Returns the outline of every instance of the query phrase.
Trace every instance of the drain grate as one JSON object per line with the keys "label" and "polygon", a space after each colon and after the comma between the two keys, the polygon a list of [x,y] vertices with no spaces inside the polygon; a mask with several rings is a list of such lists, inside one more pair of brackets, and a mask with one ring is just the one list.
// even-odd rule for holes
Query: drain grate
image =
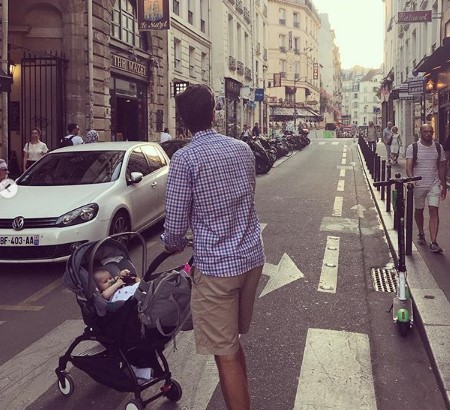
{"label": "drain grate", "polygon": [[375,291],[386,292],[396,292],[397,282],[397,277],[395,269],[380,268],[372,268],[371,271],[372,280]]}

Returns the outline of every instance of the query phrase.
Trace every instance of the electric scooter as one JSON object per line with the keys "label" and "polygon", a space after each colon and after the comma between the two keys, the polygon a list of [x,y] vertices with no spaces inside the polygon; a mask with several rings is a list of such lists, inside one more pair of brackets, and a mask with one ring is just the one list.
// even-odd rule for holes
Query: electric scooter
{"label": "electric scooter", "polygon": [[402,178],[398,172],[394,178],[387,181],[373,182],[374,187],[382,186],[386,186],[389,190],[391,185],[395,185],[395,190],[396,196],[395,200],[397,224],[398,232],[398,259],[396,265],[397,285],[396,294],[393,301],[392,311],[393,313],[393,320],[397,327],[400,335],[404,337],[412,327],[414,319],[412,301],[407,282],[407,276],[405,256],[405,216],[404,193],[404,184],[414,182],[422,179],[422,177],[410,177]]}

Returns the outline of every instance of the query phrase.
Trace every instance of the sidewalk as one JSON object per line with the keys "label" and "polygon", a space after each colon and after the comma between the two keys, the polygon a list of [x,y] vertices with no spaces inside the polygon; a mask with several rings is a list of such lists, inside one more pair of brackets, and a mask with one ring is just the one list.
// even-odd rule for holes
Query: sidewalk
{"label": "sidewalk", "polygon": [[[414,221],[413,241],[414,239],[412,255],[406,257],[406,261],[408,276],[408,282],[415,306],[414,319],[416,325],[428,344],[428,352],[435,367],[435,371],[446,401],[447,408],[450,408],[450,274],[450,192],[449,190],[446,200],[441,202],[439,211],[440,223],[438,238],[438,243],[444,250],[444,254],[433,254],[428,249],[428,245],[416,245],[417,229]],[[364,171],[384,227],[391,251],[397,257],[397,233],[393,228],[393,211],[387,213],[385,201],[381,201],[379,192],[372,184],[373,180],[365,166]],[[392,166],[392,176],[399,172],[402,176],[406,176],[405,168],[406,160],[401,157],[398,164]],[[377,150],[382,159],[386,159],[386,152],[385,147],[382,143],[378,143]],[[429,242],[428,221],[428,213],[426,208],[425,213],[425,234]]]}

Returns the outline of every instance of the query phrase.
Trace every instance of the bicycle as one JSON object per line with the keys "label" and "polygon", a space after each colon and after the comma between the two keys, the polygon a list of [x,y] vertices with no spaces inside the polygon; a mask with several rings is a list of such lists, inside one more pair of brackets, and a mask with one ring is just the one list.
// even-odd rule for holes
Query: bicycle
{"label": "bicycle", "polygon": [[374,182],[373,186],[377,187],[382,186],[386,186],[389,190],[391,185],[395,185],[395,191],[396,195],[395,202],[395,217],[397,218],[398,238],[398,256],[396,265],[397,287],[396,292],[391,309],[393,313],[393,320],[397,327],[400,335],[404,337],[412,327],[413,323],[413,310],[412,301],[407,282],[407,274],[405,256],[405,217],[404,194],[403,184],[413,182],[423,179],[419,176],[402,178],[400,173],[397,173],[393,179],[385,181]]}

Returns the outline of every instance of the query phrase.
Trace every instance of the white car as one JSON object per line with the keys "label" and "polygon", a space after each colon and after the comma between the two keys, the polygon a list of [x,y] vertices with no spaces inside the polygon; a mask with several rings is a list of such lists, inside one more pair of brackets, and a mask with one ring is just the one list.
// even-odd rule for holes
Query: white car
{"label": "white car", "polygon": [[77,246],[88,241],[96,241],[112,234],[129,231],[141,232],[165,217],[165,197],[169,159],[159,144],[151,142],[101,142],[61,148],[47,154],[18,178],[15,195],[0,195],[0,262],[45,262],[66,260]]}

